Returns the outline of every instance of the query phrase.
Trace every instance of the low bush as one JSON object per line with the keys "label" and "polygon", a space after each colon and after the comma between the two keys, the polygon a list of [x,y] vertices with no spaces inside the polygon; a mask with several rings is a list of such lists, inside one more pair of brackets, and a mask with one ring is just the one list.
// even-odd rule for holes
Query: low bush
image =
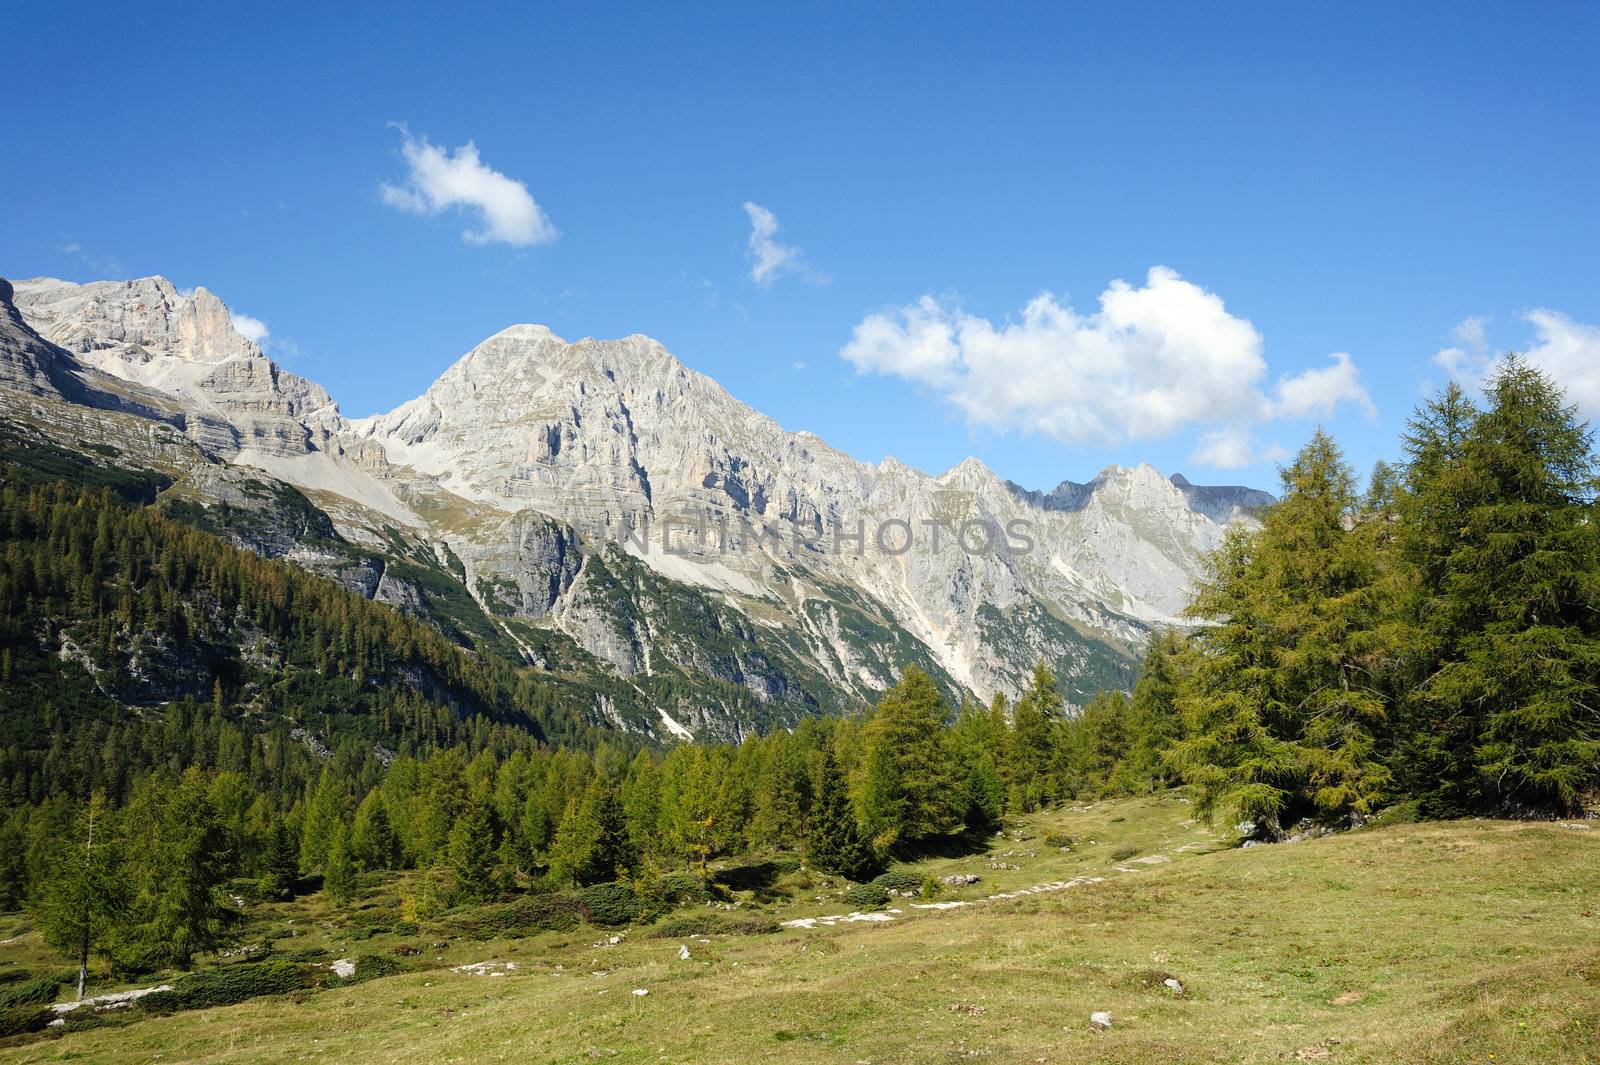
{"label": "low bush", "polygon": [[1140,849],[1131,845],[1124,845],[1116,848],[1111,852],[1110,857],[1112,861],[1123,861],[1132,858],[1140,853]]}
{"label": "low bush", "polygon": [[679,939],[717,935],[756,935],[777,931],[780,927],[776,919],[764,914],[731,914],[709,911],[704,913],[678,917],[661,922],[654,926],[646,933],[648,937],[660,939]]}
{"label": "low bush", "polygon": [[707,883],[693,873],[682,872],[662,876],[646,885],[645,893],[651,900],[670,905],[683,905],[709,902],[712,895]]}
{"label": "low bush", "polygon": [[48,1008],[35,1004],[24,1004],[4,1007],[0,1007],[0,1038],[42,1031],[54,1017],[54,1012]]}
{"label": "low bush", "polygon": [[0,991],[0,1010],[19,1006],[54,1002],[59,983],[56,977],[38,977],[23,980]]}
{"label": "low bush", "polygon": [[859,907],[874,908],[885,906],[889,900],[888,889],[874,882],[864,884],[854,885],[844,892],[843,897],[846,902]]}
{"label": "low bush", "polygon": [[584,905],[572,896],[562,893],[554,893],[528,896],[516,902],[520,920],[529,931],[567,931],[579,924],[585,916]]}
{"label": "low bush", "polygon": [[232,1004],[263,996],[302,990],[311,985],[309,974],[300,966],[280,959],[260,962],[236,964],[186,975],[174,981],[171,990],[149,994],[138,1000],[140,1007],[153,1012],[171,1012]]}
{"label": "low bush", "polygon": [[615,926],[630,923],[639,918],[642,909],[639,897],[628,885],[619,883],[603,883],[584,887],[577,892],[578,901],[582,904],[590,922],[598,925]]}
{"label": "low bush", "polygon": [[777,861],[759,861],[731,867],[720,870],[713,874],[714,881],[732,891],[753,891],[769,887],[783,871]]}
{"label": "low bush", "polygon": [[420,933],[420,927],[417,922],[405,920],[394,922],[390,929],[391,933],[398,936],[414,936]]}
{"label": "low bush", "polygon": [[472,939],[483,940],[526,935],[515,903],[496,903],[469,908],[450,914],[444,923],[449,930]]}
{"label": "low bush", "polygon": [[1406,800],[1384,808],[1366,822],[1364,827],[1373,828],[1413,824],[1423,820],[1420,801]]}
{"label": "low bush", "polygon": [[923,882],[923,878],[904,870],[891,870],[881,874],[870,882],[886,891],[895,891],[907,894],[916,892]]}
{"label": "low bush", "polygon": [[[449,915],[443,924],[452,932],[473,939],[517,938],[546,931],[564,931],[573,928],[589,915],[588,902],[567,894],[540,894],[525,896],[509,903],[496,903],[459,910]],[[632,900],[636,914],[639,905],[637,897],[623,885],[599,885],[599,887],[621,887]]]}
{"label": "low bush", "polygon": [[1049,832],[1044,835],[1043,840],[1045,846],[1062,850],[1074,850],[1078,844],[1077,838],[1070,834],[1055,832]]}

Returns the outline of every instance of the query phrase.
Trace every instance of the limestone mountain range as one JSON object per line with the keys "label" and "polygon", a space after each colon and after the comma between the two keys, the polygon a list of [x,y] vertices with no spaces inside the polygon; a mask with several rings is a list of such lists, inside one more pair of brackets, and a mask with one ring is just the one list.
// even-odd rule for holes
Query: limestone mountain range
{"label": "limestone mountain range", "polygon": [[973,458],[935,477],[892,459],[861,463],[809,433],[786,431],[645,336],[568,342],[541,325],[514,325],[491,336],[453,363],[422,395],[385,414],[349,420],[322,386],[282,369],[235,329],[226,306],[204,287],[184,293],[162,277],[80,284],[44,278],[0,284],[0,408],[12,436],[163,474],[157,505],[261,553],[286,559],[427,619],[465,644],[539,669],[583,698],[595,720],[643,732],[729,738],[815,713],[847,710],[883,690],[906,661],[927,667],[953,696],[1014,693],[1039,658],[1054,666],[1072,703],[1104,686],[1125,686],[1149,628],[1175,621],[1228,523],[1245,519],[1272,498],[1253,489],[1197,486],[1144,465],[1108,468],[1091,481],[1033,493],[1004,480]]}

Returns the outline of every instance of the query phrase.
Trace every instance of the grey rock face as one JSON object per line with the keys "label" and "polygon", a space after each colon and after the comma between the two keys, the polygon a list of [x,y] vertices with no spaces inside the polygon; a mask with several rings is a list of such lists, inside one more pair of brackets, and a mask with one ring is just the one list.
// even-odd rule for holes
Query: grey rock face
{"label": "grey rock face", "polygon": [[65,372],[65,353],[44,341],[25,321],[13,303],[13,290],[10,282],[0,277],[0,386],[25,395],[60,397],[61,391],[56,379]]}
{"label": "grey rock face", "polygon": [[225,455],[254,450],[270,455],[298,455],[313,450],[313,439],[339,423],[336,406],[322,387],[278,368],[250,341],[237,332],[225,304],[204,288],[181,294],[166,278],[153,277],[124,282],[99,282],[82,285],[42,277],[15,283],[14,303],[24,319],[46,340],[73,353],[80,364],[117,379],[150,388],[179,399],[191,414],[189,435],[213,453]]}

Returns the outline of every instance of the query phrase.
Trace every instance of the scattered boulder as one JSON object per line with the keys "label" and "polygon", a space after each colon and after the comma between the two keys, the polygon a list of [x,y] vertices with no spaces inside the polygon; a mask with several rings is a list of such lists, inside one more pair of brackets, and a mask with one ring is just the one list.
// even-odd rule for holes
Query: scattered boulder
{"label": "scattered boulder", "polygon": [[678,959],[686,961],[691,958],[691,953],[687,945],[681,945],[678,954]]}
{"label": "scattered boulder", "polygon": [[646,997],[649,993],[648,989],[642,988],[637,988],[632,990],[632,995],[636,997]]}
{"label": "scattered boulder", "polygon": [[958,873],[944,876],[940,878],[940,883],[951,886],[965,886],[978,883],[981,879],[980,875],[969,873]]}
{"label": "scattered boulder", "polygon": [[1105,1031],[1111,1029],[1113,1025],[1111,1016],[1108,1012],[1102,1011],[1091,1012],[1089,1023],[1092,1030],[1099,1031]]}
{"label": "scattered boulder", "polygon": [[1181,981],[1174,977],[1169,977],[1163,981],[1163,985],[1172,991],[1175,995],[1182,995],[1184,992],[1184,986]]}

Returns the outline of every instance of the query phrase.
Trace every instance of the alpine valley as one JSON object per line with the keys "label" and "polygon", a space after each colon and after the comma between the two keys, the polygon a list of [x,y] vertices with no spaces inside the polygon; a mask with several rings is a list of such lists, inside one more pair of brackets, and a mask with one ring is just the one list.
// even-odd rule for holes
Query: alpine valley
{"label": "alpine valley", "polygon": [[[469,651],[544,675],[585,722],[655,738],[730,739],[865,704],[892,685],[902,664],[918,663],[951,698],[1016,695],[1039,660],[1051,666],[1070,705],[1103,688],[1128,688],[1151,628],[1174,624],[1229,522],[1246,521],[1273,497],[1244,487],[1201,487],[1144,465],[1107,468],[1091,481],[1029,492],[971,459],[935,477],[892,459],[863,464],[808,433],[786,431],[644,336],[568,342],[541,325],[511,325],[473,347],[418,397],[381,416],[347,419],[325,389],[278,366],[237,330],[218,296],[153,277],[80,284],[45,278],[0,284],[0,459],[94,484],[116,479],[124,495],[268,558],[284,560],[429,623]],[[95,672],[102,693],[129,706],[173,697],[173,683],[140,684],[140,669]],[[215,679],[197,667],[175,683],[182,693],[206,698]],[[51,633],[49,653],[72,656],[65,633]]]}

